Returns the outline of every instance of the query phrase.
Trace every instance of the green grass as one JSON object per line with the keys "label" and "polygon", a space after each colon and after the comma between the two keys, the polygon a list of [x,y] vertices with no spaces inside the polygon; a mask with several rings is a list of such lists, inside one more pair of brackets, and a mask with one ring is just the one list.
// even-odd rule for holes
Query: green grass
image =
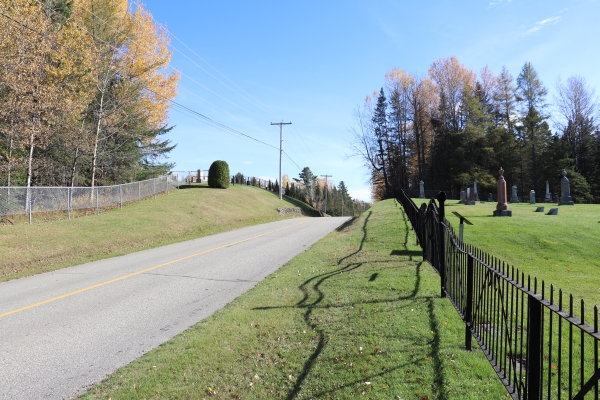
{"label": "green grass", "polygon": [[250,225],[275,221],[281,219],[276,208],[301,206],[298,202],[280,201],[276,195],[263,189],[242,185],[235,185],[226,190],[210,189],[206,186],[192,186],[184,190],[172,190],[170,194],[129,204],[120,209],[113,209],[100,214],[72,219],[43,221],[35,215],[33,226],[23,222],[13,225],[0,225],[0,282],[87,262],[208,235]]}
{"label": "green grass", "polygon": [[85,399],[195,399],[210,398],[221,399],[320,398],[343,399],[355,397],[381,399],[506,399],[507,393],[480,350],[470,352],[464,351],[464,326],[448,300],[439,298],[439,278],[428,264],[423,263],[412,232],[400,206],[391,199],[377,204],[352,223],[329,235],[215,314],[131,364],[117,371],[86,395]]}
{"label": "green grass", "polygon": [[[463,205],[452,199],[446,202],[446,216],[458,235],[459,219],[451,211],[456,211],[472,222],[473,226],[465,225],[464,242],[470,243],[529,274],[568,293],[572,293],[575,298],[583,298],[590,310],[593,305],[600,305],[600,282],[597,277],[600,271],[600,205],[588,204],[578,204],[574,206],[558,206],[554,204],[508,204],[513,213],[513,217],[491,217],[497,203],[478,203],[472,206]],[[559,214],[555,216],[546,215],[550,207],[559,207]],[[540,214],[533,211],[539,206],[545,206],[545,212]],[[424,201],[415,199],[415,203],[419,206]]]}

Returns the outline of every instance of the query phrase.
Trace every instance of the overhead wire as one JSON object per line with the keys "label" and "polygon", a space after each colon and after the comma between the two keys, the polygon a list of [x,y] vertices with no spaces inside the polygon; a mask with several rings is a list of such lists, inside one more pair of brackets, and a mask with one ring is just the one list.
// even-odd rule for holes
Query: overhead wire
{"label": "overhead wire", "polygon": [[171,32],[169,30],[169,34],[189,50],[201,60],[230,82],[242,91],[252,98],[260,105],[263,110],[271,112],[274,114],[278,114],[273,110],[265,105],[249,93],[234,82],[226,76],[216,68],[203,58]]}
{"label": "overhead wire", "polygon": [[[209,66],[232,84],[248,95],[250,97],[256,101],[253,101],[244,96],[223,82],[198,64],[170,43],[171,44],[168,45],[203,71],[232,91],[244,99],[266,111],[276,113],[274,110],[265,105],[230,79],[198,54],[186,44],[170,31],[164,28],[170,36],[174,38],[184,46],[197,57]],[[198,82],[184,73],[179,68],[179,73],[205,89],[237,107],[253,115],[266,121],[269,120],[255,113],[250,111],[234,102],[224,97]],[[89,10],[79,3],[84,10],[85,10],[111,28],[115,31],[117,31],[114,27],[105,21],[96,14]],[[308,150],[308,147],[296,129],[296,132]],[[154,18],[154,16],[150,14],[151,18],[156,24],[160,25]],[[301,144],[292,132],[294,138],[301,148]],[[125,36],[133,41],[136,41],[128,36]],[[313,158],[320,164],[314,155]],[[225,111],[218,107],[214,106],[223,111]],[[192,93],[189,89],[188,92]]]}
{"label": "overhead wire", "polygon": [[[230,127],[206,116],[201,113],[194,110],[164,96],[143,85],[142,89],[147,90],[155,95],[163,98],[169,102],[202,119],[194,118],[195,119],[208,124],[225,133],[238,135],[237,137],[247,140],[250,140],[279,151],[279,148]],[[49,37],[45,34],[37,30],[32,28],[0,11],[0,14],[12,22],[41,36],[52,42],[77,54],[83,58],[88,58],[77,50],[56,40]],[[119,50],[115,46],[100,39],[86,29],[70,21],[74,25],[79,29],[84,31],[95,39],[100,41],[115,49]],[[107,23],[93,13],[82,6],[87,11],[96,17],[105,24],[110,27],[112,26]],[[300,170],[301,168],[284,150],[283,152]],[[39,4],[56,13],[58,12],[50,8],[38,0],[36,0]],[[244,109],[245,111],[250,112],[250,111]],[[235,105],[232,101],[231,103]]]}
{"label": "overhead wire", "polygon": [[[280,150],[277,147],[262,141],[219,122],[208,117],[194,110],[172,100],[162,95],[147,87],[142,85],[142,89],[148,90],[155,95],[163,98],[171,103],[192,113],[202,118],[214,126],[216,126],[221,130],[226,130],[254,141],[270,147],[276,150]],[[14,19],[0,11],[0,14],[9,20],[47,39],[62,47],[67,49],[79,55],[83,58],[87,58],[78,51],[69,46],[65,45],[62,43],[49,37],[41,32],[26,25],[19,21]]]}

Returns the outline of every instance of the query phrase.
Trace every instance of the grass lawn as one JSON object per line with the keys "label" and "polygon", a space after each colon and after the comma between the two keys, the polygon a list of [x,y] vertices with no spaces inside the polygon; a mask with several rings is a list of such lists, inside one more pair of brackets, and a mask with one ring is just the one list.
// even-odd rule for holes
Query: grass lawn
{"label": "grass lawn", "polygon": [[276,194],[252,186],[236,185],[226,190],[209,188],[201,185],[179,190],[172,190],[169,195],[161,195],[154,199],[148,199],[95,215],[80,218],[44,221],[35,215],[33,225],[26,224],[24,220],[14,225],[0,224],[0,282],[82,263],[209,235],[245,226],[273,221],[281,219],[276,207],[297,207],[299,202],[280,201]]}
{"label": "grass lawn", "polygon": [[89,399],[209,399],[244,399],[297,398],[344,399],[352,397],[378,399],[507,399],[507,393],[481,351],[464,351],[464,326],[448,300],[439,298],[439,278],[428,264],[422,262],[421,252],[415,245],[415,237],[401,208],[393,199],[376,204],[352,223],[327,236],[220,311],[136,361],[117,371],[82,398]]}
{"label": "grass lawn", "polygon": [[[451,211],[456,211],[472,222],[473,226],[465,225],[464,241],[474,245],[525,272],[555,286],[555,290],[562,289],[567,294],[571,293],[577,299],[583,298],[589,310],[595,305],[600,305],[600,205],[590,204],[577,204],[573,206],[558,206],[554,203],[533,205],[521,203],[508,205],[513,213],[513,217],[491,217],[497,203],[480,203],[470,206],[460,204],[455,200],[448,200],[446,204],[446,216],[458,234],[459,220]],[[559,213],[555,216],[546,215],[550,207],[559,207]],[[545,206],[545,213],[534,212],[538,206]],[[418,207],[424,200],[414,199]]]}

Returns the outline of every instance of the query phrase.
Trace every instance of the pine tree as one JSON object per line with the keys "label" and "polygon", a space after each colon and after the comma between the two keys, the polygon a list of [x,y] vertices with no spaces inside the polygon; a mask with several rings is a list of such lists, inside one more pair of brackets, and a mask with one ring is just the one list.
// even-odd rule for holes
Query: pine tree
{"label": "pine tree", "polygon": [[520,124],[517,128],[521,145],[520,157],[521,161],[521,193],[526,192],[526,184],[537,192],[542,193],[542,179],[539,158],[550,138],[550,131],[546,121],[550,116],[543,114],[546,106],[545,99],[547,91],[531,63],[527,62],[523,67],[517,79],[517,100],[521,107]]}
{"label": "pine tree", "polygon": [[391,189],[388,177],[388,172],[389,166],[387,161],[388,159],[388,134],[387,111],[387,100],[382,87],[377,99],[377,104],[373,114],[372,120],[374,128],[374,133],[377,144],[377,160],[379,165],[378,169],[382,172],[384,180],[386,192],[386,198],[392,197]]}

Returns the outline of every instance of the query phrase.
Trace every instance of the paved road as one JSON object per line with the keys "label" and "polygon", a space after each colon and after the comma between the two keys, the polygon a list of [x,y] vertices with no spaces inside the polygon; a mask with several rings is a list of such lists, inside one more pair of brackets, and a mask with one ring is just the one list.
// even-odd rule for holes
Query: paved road
{"label": "paved road", "polygon": [[205,318],[257,284],[261,280],[344,222],[348,218],[300,218],[244,228],[212,236],[33,276],[0,284],[0,399],[62,399],[76,396],[119,367],[123,366]]}

